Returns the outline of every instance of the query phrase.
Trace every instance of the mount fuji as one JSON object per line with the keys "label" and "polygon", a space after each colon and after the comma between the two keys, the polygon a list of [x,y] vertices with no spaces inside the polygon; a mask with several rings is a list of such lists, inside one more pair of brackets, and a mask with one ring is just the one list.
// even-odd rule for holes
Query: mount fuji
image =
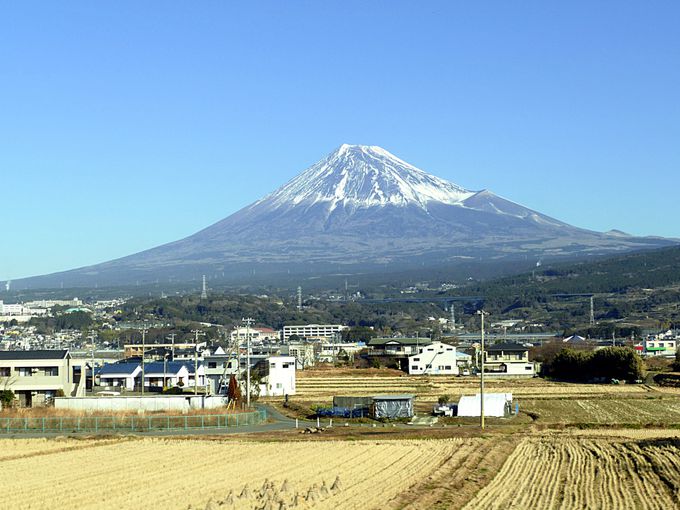
{"label": "mount fuji", "polygon": [[380,147],[359,145],[343,145],[269,195],[201,231],[184,239],[106,263],[30,279],[30,287],[111,285],[162,280],[182,281],[194,279],[203,274],[236,278],[240,275],[309,272],[365,271],[415,267],[431,264],[447,265],[472,260],[550,259],[612,253],[665,246],[675,242],[660,238],[627,236],[619,232],[600,233],[575,227],[500,197],[487,190],[472,191],[424,172]]}

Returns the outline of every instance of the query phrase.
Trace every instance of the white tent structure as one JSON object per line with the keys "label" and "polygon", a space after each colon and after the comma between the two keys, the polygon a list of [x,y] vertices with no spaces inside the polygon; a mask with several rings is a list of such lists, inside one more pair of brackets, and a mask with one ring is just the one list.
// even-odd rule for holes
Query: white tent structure
{"label": "white tent structure", "polygon": [[[512,393],[484,393],[484,414],[488,417],[504,417],[511,414]],[[479,417],[481,413],[481,402],[480,393],[472,396],[461,396],[458,405],[458,416],[471,417]]]}

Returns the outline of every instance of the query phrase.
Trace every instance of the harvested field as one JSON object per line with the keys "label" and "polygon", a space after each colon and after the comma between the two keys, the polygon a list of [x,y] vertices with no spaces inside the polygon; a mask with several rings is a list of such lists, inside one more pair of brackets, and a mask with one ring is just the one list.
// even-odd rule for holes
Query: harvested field
{"label": "harvested field", "polygon": [[[444,464],[465,465],[474,459],[483,439],[465,439],[382,441],[289,441],[276,443],[163,439],[144,438],[117,442],[102,442],[98,445],[30,457],[0,460],[0,484],[4,491],[3,504],[12,508],[144,508],[185,509],[190,505],[194,508],[215,508],[222,502],[227,508],[244,509],[264,508],[268,500],[278,508],[281,500],[290,506],[296,498],[302,507],[322,509],[379,508],[395,504],[403,492],[431,476]],[[82,446],[82,441],[59,441],[60,448],[67,442]],[[40,448],[45,446],[45,441],[39,441]],[[11,449],[21,448],[15,442]]]}
{"label": "harvested field", "polygon": [[680,497],[680,439],[652,439],[639,441],[563,438],[549,438],[529,438],[522,441],[490,484],[479,492],[477,496],[464,507],[469,510],[490,509],[525,508],[557,509],[566,508],[601,509],[663,509],[676,508]]}
{"label": "harvested field", "polygon": [[[411,393],[417,395],[420,401],[435,402],[440,395],[445,394],[457,399],[460,395],[476,393],[480,379],[472,377],[460,378],[445,376],[390,376],[384,375],[378,376],[362,375],[362,371],[357,370],[355,375],[330,375],[328,371],[312,373],[298,378],[296,400],[326,402],[336,395],[369,395],[399,393]],[[548,381],[537,378],[505,379],[496,379],[489,377],[486,382],[487,391],[492,392],[513,393],[514,397],[537,398],[587,397],[603,395],[608,396],[642,396],[653,393],[648,386],[640,385],[577,384]]]}
{"label": "harvested field", "polygon": [[520,400],[520,410],[529,414],[539,423],[554,424],[600,424],[604,425],[651,424],[680,424],[680,398],[614,398],[576,398],[554,399],[526,399]]}
{"label": "harvested field", "polygon": [[[84,449],[103,444],[106,444],[107,440],[81,440],[77,441],[61,439],[54,439],[50,440],[43,438],[37,439],[0,439],[0,462],[13,459],[24,458],[50,454],[78,449]],[[114,441],[119,443],[119,440]]]}

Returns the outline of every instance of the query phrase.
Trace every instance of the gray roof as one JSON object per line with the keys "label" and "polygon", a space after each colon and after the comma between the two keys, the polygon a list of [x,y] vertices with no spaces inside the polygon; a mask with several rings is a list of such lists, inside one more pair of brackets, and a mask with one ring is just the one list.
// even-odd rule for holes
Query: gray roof
{"label": "gray roof", "polygon": [[515,342],[502,342],[484,347],[486,351],[528,351],[529,349],[522,344]]}
{"label": "gray roof", "polygon": [[372,396],[373,400],[377,400],[381,401],[386,400],[410,400],[415,398],[415,395],[411,394],[398,394],[396,395],[382,395]]}
{"label": "gray roof", "polygon": [[392,343],[400,345],[428,345],[433,342],[428,338],[371,338],[368,343],[369,346],[380,346]]}
{"label": "gray roof", "polygon": [[60,360],[70,356],[67,348],[62,350],[39,350],[17,351],[0,351],[0,360]]}

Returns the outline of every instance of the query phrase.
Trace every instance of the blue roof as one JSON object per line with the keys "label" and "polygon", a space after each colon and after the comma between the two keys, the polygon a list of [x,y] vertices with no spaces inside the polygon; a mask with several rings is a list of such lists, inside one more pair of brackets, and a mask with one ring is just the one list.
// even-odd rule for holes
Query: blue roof
{"label": "blue roof", "polygon": [[111,363],[103,365],[98,371],[99,375],[120,374],[124,374],[131,375],[140,367],[140,363],[123,362],[125,363]]}

